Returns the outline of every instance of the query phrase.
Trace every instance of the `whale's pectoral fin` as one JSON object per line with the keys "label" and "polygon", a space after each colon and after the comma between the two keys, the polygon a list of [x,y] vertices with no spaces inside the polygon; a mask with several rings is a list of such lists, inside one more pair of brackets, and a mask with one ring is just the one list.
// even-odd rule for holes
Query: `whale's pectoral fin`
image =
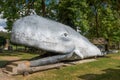
{"label": "whale's pectoral fin", "polygon": [[71,52],[71,53],[59,55],[52,56],[39,59],[30,61],[30,66],[32,67],[45,65],[50,64],[56,63],[62,61],[66,60],[71,58],[73,54],[73,52]]}
{"label": "whale's pectoral fin", "polygon": [[76,50],[74,51],[77,56],[81,58],[79,59],[83,59],[84,57],[79,50]]}

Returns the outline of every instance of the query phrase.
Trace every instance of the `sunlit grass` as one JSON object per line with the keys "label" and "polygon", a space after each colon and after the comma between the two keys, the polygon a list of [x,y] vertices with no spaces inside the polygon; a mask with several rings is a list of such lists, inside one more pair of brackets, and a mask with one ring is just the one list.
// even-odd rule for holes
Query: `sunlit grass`
{"label": "sunlit grass", "polygon": [[10,57],[18,57],[22,59],[28,59],[38,56],[39,54],[30,53],[20,52],[14,51],[12,52],[6,51],[0,54],[0,58],[3,57],[9,56]]}
{"label": "sunlit grass", "polygon": [[27,79],[25,80],[119,80],[120,78],[120,53],[115,53],[117,54],[108,54],[107,56],[99,58],[97,58],[97,61],[95,61],[87,63],[80,64],[67,67],[64,67],[60,69],[54,69],[41,72],[34,73],[29,75],[30,76],[24,77],[20,76],[22,75],[16,76],[17,79],[21,80],[25,78]]}
{"label": "sunlit grass", "polygon": [[[53,69],[40,72],[37,72],[29,75],[25,77],[24,77],[21,75],[14,76],[12,77],[16,79],[14,80],[119,80],[120,78],[120,53],[116,53],[114,54],[108,54],[107,56],[98,58],[97,59],[96,61],[80,64],[70,66],[66,67],[63,67],[59,69]],[[16,56],[22,58],[20,59],[28,58],[26,59],[31,58],[37,56],[36,54],[30,54],[20,53],[16,53],[20,55],[10,55],[12,56]],[[3,56],[1,55],[0,55],[1,58]]]}

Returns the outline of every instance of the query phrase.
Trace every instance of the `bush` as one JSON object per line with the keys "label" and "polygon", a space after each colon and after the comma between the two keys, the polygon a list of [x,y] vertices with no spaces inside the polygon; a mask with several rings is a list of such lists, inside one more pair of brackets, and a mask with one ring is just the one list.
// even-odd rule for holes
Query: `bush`
{"label": "bush", "polygon": [[5,45],[6,41],[6,39],[4,37],[0,36],[0,46],[1,46]]}

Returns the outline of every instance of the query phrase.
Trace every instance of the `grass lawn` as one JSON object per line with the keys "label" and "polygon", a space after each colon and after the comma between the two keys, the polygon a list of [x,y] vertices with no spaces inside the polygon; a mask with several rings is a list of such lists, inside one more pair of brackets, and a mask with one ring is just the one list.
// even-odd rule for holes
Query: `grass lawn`
{"label": "grass lawn", "polygon": [[[25,77],[24,77],[21,75],[14,76],[12,77],[16,80],[120,80],[120,53],[115,53],[117,54],[108,54],[107,56],[99,58],[97,58],[97,61],[90,62],[81,64],[79,64],[67,67],[63,67],[60,69],[55,69],[39,72],[34,73],[29,75]],[[32,54],[18,53],[14,54],[12,52],[10,56],[15,57],[17,56],[18,57],[21,59],[27,59],[37,56],[37,54]],[[6,60],[2,57],[8,56],[10,55],[0,55],[0,61],[3,61]],[[1,67],[4,63],[1,63],[1,62],[0,63]]]}
{"label": "grass lawn", "polygon": [[21,52],[17,52],[15,51],[13,52],[5,51],[2,53],[0,53],[0,68],[5,66],[7,64],[12,61],[20,60],[24,60],[33,58],[39,55],[37,54],[33,54]]}

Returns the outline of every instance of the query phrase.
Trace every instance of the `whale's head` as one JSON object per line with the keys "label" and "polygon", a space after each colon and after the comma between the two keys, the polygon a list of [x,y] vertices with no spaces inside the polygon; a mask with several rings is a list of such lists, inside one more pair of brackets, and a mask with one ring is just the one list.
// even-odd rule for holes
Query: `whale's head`
{"label": "whale's head", "polygon": [[74,30],[68,26],[65,25],[48,19],[46,19],[42,17],[35,15],[33,16],[28,16],[20,19],[15,22],[13,26],[12,31],[11,41],[14,43],[22,44],[28,46],[30,46],[38,48],[49,51],[61,53],[67,53],[74,52],[80,56],[87,57],[96,55],[100,55],[101,53],[99,49],[91,43],[84,37]]}

